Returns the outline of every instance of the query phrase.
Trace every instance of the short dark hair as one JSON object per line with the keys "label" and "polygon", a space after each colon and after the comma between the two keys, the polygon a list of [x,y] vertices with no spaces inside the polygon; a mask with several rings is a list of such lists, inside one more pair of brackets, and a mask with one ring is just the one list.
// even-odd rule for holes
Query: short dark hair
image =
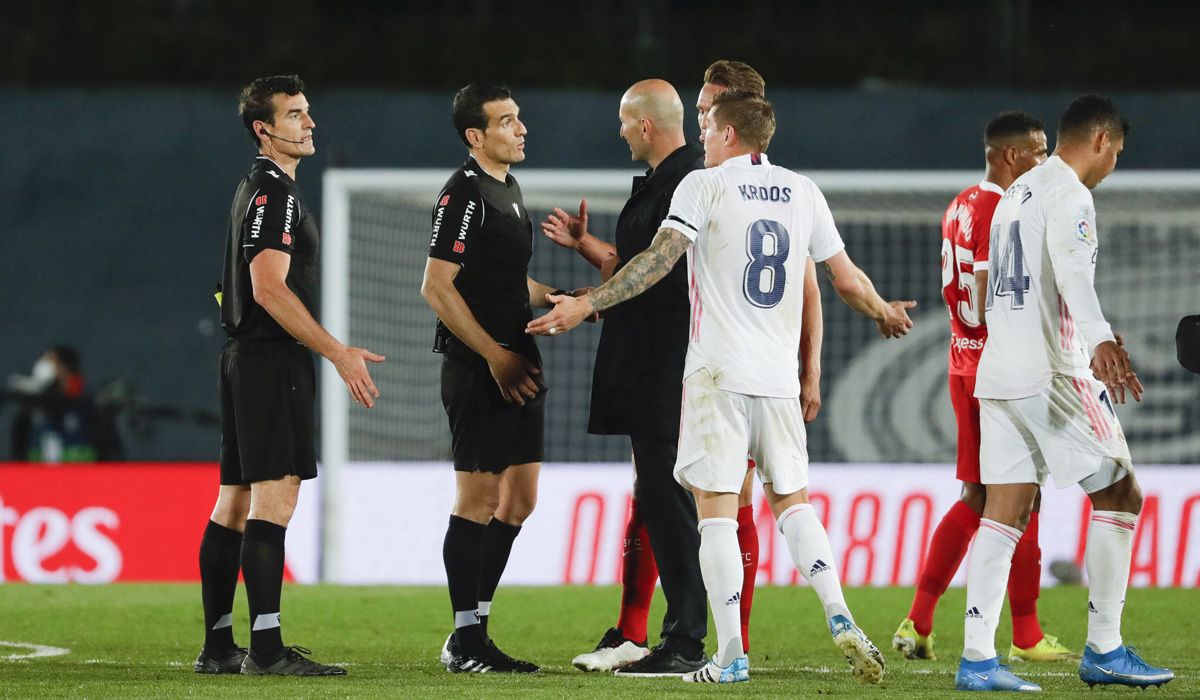
{"label": "short dark hair", "polygon": [[1110,99],[1098,94],[1084,94],[1074,99],[1068,106],[1059,121],[1057,141],[1061,141],[1081,138],[1088,138],[1095,129],[1099,129],[1111,132],[1121,131],[1122,138],[1128,135],[1131,129],[1130,123],[1120,114]]}
{"label": "short dark hair", "polygon": [[714,97],[713,106],[715,123],[720,126],[732,125],[739,138],[743,143],[759,152],[766,151],[776,128],[774,112],[772,104],[762,97],[753,93],[730,90]]}
{"label": "short dark hair", "polygon": [[1044,125],[1039,120],[1024,112],[1018,111],[1007,111],[1001,113],[988,122],[985,128],[985,145],[994,146],[1010,138],[1027,136],[1030,132],[1045,131]]}
{"label": "short dark hair", "polygon": [[765,82],[761,75],[753,68],[744,62],[722,59],[715,62],[708,67],[704,74],[704,82],[711,84],[723,86],[739,92],[746,92],[761,97],[765,97]]}
{"label": "short dark hair", "polygon": [[506,87],[483,83],[471,83],[462,88],[455,94],[452,110],[454,127],[460,138],[470,148],[470,143],[465,135],[465,131],[472,128],[486,130],[487,126],[487,116],[484,109],[485,103],[504,100],[512,98],[511,91]]}
{"label": "short dark hair", "polygon": [[282,93],[290,96],[294,96],[304,91],[305,87],[303,80],[297,75],[282,75],[257,78],[243,88],[239,98],[238,112],[245,127],[256,147],[261,147],[260,139],[253,127],[254,121],[262,121],[273,125],[275,107],[272,98],[276,94]]}

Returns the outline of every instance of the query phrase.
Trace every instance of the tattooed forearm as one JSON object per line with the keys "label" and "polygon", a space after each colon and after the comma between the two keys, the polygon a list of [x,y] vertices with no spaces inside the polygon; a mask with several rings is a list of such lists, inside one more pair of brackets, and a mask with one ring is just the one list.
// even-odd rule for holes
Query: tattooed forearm
{"label": "tattooed forearm", "polygon": [[640,294],[666,276],[686,251],[692,241],[674,229],[664,228],[659,230],[651,244],[646,250],[632,258],[622,269],[607,282],[589,295],[595,310],[599,311],[609,308]]}
{"label": "tattooed forearm", "polygon": [[822,262],[821,264],[826,274],[827,278],[831,283],[835,281],[835,274],[831,266],[828,262]]}

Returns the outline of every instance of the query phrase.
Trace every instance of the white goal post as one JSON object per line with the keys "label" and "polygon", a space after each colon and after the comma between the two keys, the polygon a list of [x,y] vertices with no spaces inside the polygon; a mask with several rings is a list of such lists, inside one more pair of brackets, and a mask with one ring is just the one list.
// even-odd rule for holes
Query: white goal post
{"label": "white goal post", "polygon": [[[808,428],[810,456],[815,462],[953,462],[954,438],[953,415],[945,398],[945,368],[948,326],[940,299],[940,219],[952,196],[981,179],[980,170],[962,171],[803,171],[824,191],[851,256],[871,276],[884,297],[918,299],[914,332],[900,343],[879,343],[873,325],[852,316],[824,283],[823,412]],[[347,464],[362,462],[449,461],[449,433],[440,403],[438,357],[430,353],[434,316],[419,294],[436,195],[454,168],[438,169],[329,169],[323,180],[322,322],[337,339],[387,355],[386,363],[370,367],[383,396],[372,411],[353,407],[340,377],[329,363],[321,363],[321,442],[324,542],[330,542],[339,524],[338,509],[354,506],[342,500],[338,478]],[[1194,276],[1200,265],[1200,173],[1185,171],[1117,171],[1095,190],[1101,244],[1096,287],[1111,323],[1126,334],[1136,367],[1148,385],[1146,403],[1119,410],[1137,461],[1200,463],[1200,434],[1192,435],[1200,386],[1174,362],[1173,333],[1178,317],[1200,311],[1200,287]],[[515,168],[535,230],[531,276],[554,287],[571,288],[596,283],[596,273],[572,252],[559,249],[541,235],[537,225],[554,205],[573,211],[582,195],[588,198],[592,232],[608,241],[637,170],[546,170]],[[598,329],[584,326],[567,336],[539,341],[550,386],[547,401],[546,460],[557,462],[628,461],[628,443],[624,439],[586,435],[591,366]],[[324,547],[322,568],[326,579],[338,570],[337,552]]]}

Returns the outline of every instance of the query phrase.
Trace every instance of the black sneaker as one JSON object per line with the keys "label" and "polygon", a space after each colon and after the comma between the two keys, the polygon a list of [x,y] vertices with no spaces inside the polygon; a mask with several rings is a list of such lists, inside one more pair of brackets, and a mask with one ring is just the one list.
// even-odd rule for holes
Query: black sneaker
{"label": "black sneaker", "polygon": [[686,656],[678,650],[667,647],[666,642],[662,642],[651,650],[649,654],[643,658],[620,667],[614,671],[614,675],[636,677],[679,677],[702,668],[708,660],[702,648],[694,657]]}
{"label": "black sneaker", "polygon": [[452,634],[447,639],[441,651],[440,661],[449,673],[538,673],[540,669],[535,664],[514,659],[503,652],[489,639],[485,640],[485,645],[482,653],[475,655],[460,652]]}
{"label": "black sneaker", "polygon": [[238,647],[226,652],[227,656],[219,658],[209,653],[207,649],[202,649],[194,665],[194,672],[202,674],[235,674],[240,673],[243,660],[247,654],[247,649]]}
{"label": "black sneaker", "polygon": [[440,653],[440,661],[447,671],[451,673],[480,673],[497,672],[498,669],[493,668],[493,661],[486,652],[478,655],[471,655],[460,652],[452,632],[447,638]]}
{"label": "black sneaker", "polygon": [[539,672],[540,668],[534,663],[513,658],[498,648],[494,641],[490,637],[485,640],[485,648],[494,663],[493,672],[506,672],[524,674],[534,674]]}
{"label": "black sneaker", "polygon": [[273,660],[258,660],[252,651],[246,654],[240,672],[245,675],[279,675],[302,676],[343,676],[348,672],[342,667],[317,663],[306,657],[311,651],[298,645],[284,648]]}

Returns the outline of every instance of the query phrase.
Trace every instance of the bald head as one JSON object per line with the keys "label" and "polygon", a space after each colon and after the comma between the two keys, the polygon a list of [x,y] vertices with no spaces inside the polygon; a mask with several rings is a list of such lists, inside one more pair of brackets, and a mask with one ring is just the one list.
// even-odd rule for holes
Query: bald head
{"label": "bald head", "polygon": [[622,110],[628,109],[630,115],[638,119],[647,119],[653,122],[656,128],[661,131],[671,132],[677,129],[682,130],[683,106],[679,95],[670,83],[660,79],[650,79],[637,82],[626,91],[621,100]]}
{"label": "bald head", "polygon": [[677,92],[668,82],[658,79],[650,79],[637,82],[626,91],[621,100],[619,111],[621,126],[621,136],[629,146],[633,160],[647,162],[652,169],[673,152],[686,144],[683,129],[683,106]]}

